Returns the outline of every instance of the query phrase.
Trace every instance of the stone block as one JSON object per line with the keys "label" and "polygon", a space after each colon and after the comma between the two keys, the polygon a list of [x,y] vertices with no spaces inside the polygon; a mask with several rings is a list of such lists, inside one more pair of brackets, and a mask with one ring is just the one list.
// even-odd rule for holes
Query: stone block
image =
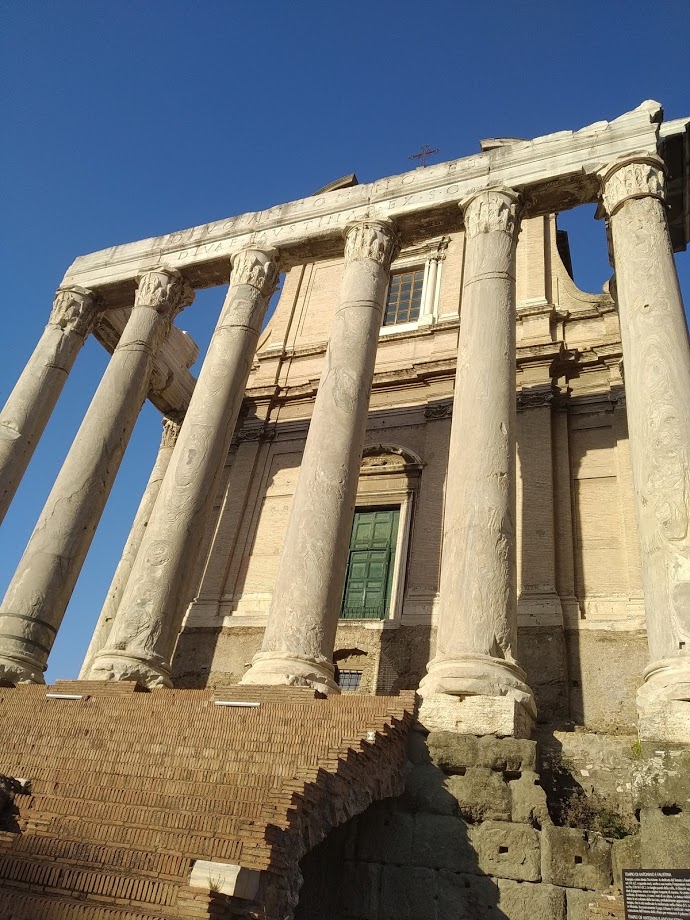
{"label": "stone block", "polygon": [[499,771],[518,772],[525,770],[536,771],[537,757],[537,743],[526,739],[483,737],[478,738],[470,734],[463,734],[452,731],[433,731],[428,736],[426,744],[432,762],[447,773],[461,772],[468,767],[476,766]]}
{"label": "stone block", "polygon": [[495,770],[513,772],[528,770],[535,771],[537,766],[537,742],[522,738],[498,738],[487,736],[479,739],[478,746],[478,765]]}
{"label": "stone block", "polygon": [[611,843],[598,834],[571,828],[546,826],[542,832],[542,874],[544,881],[565,887],[600,890],[610,886],[612,877],[611,862]]}
{"label": "stone block", "polygon": [[417,814],[415,818],[415,831],[413,851],[414,864],[435,869],[447,869],[457,872],[478,872],[478,859],[470,840],[467,824],[459,818],[436,815]]}
{"label": "stone block", "polygon": [[528,827],[513,825],[506,822],[486,821],[476,827],[471,828],[471,840],[476,852],[479,871],[495,877],[534,882],[539,881],[541,877],[540,846],[540,832]]}
{"label": "stone block", "polygon": [[514,823],[527,824],[539,829],[552,823],[547,806],[546,794],[540,783],[540,779],[537,773],[532,771],[525,771],[516,779],[509,782],[508,786],[510,794],[511,808],[510,818]]}
{"label": "stone block", "polygon": [[446,920],[442,917],[438,917],[436,895],[436,882],[435,873],[428,868],[384,866],[382,870],[381,889],[379,912],[379,920]]}
{"label": "stone block", "polygon": [[348,912],[359,920],[378,920],[379,914],[379,894],[381,887],[382,866],[361,862],[345,862],[343,865],[342,890],[347,900]]}
{"label": "stone block", "polygon": [[499,899],[499,889],[496,881],[486,876],[458,873],[442,870],[437,873],[437,906],[439,920],[475,920],[479,917],[489,917],[495,914]]}
{"label": "stone block", "polygon": [[430,757],[434,764],[446,773],[455,773],[464,771],[468,766],[478,766],[478,747],[479,739],[473,735],[461,734],[451,731],[434,731],[429,734],[427,740],[427,746]]}
{"label": "stone block", "polygon": [[669,701],[665,700],[656,706],[647,705],[639,708],[638,729],[641,742],[690,744],[690,702],[684,701]]}
{"label": "stone block", "polygon": [[632,835],[624,838],[613,841],[611,851],[612,862],[613,884],[622,890],[622,873],[623,869],[637,869],[641,868],[641,839],[640,835]]}
{"label": "stone block", "polygon": [[566,906],[564,889],[542,883],[520,882],[510,880],[498,879],[498,886],[500,895],[498,916],[503,916],[511,920],[566,920]]}
{"label": "stone block", "polygon": [[419,713],[419,723],[429,731],[449,731],[484,736],[527,738],[531,736],[534,724],[533,718],[523,705],[510,697],[500,696],[472,696],[460,697],[442,693],[425,695]]}
{"label": "stone block", "polygon": [[384,805],[374,805],[359,819],[357,849],[358,858],[366,862],[378,863],[409,864],[413,862],[414,819],[412,815],[402,812],[396,812]]}
{"label": "stone block", "polygon": [[567,920],[589,920],[589,906],[595,901],[596,895],[590,891],[574,888],[568,888],[565,892],[566,896]]}
{"label": "stone block", "polygon": [[411,810],[443,815],[456,815],[458,811],[458,804],[451,791],[444,786],[446,776],[440,769],[431,764],[408,765],[406,776],[405,791],[402,798],[403,805]]}
{"label": "stone block", "polygon": [[638,807],[676,806],[690,811],[690,750],[663,745],[642,743],[642,758],[637,762],[633,780],[635,802]]}
{"label": "stone block", "polygon": [[484,767],[469,767],[464,774],[449,776],[446,780],[446,788],[456,802],[460,816],[474,823],[489,819],[509,821],[511,817],[511,799],[509,787],[504,781],[502,775]]}
{"label": "stone block", "polygon": [[663,806],[659,808],[643,808],[640,813],[641,863],[643,868],[658,869],[687,869],[690,865],[690,809],[683,810],[677,806]]}

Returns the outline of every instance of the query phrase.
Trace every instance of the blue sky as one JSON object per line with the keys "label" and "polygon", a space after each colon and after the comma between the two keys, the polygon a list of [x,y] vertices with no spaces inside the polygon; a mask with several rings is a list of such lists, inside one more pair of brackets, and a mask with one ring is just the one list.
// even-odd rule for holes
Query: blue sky
{"label": "blue sky", "polygon": [[[2,193],[3,362],[0,366],[0,402],[4,402],[41,333],[62,275],[76,255],[306,196],[337,177],[355,170],[362,183],[411,168],[408,157],[426,143],[441,148],[437,161],[476,153],[480,137],[530,137],[613,118],[651,97],[662,103],[668,119],[690,115],[690,69],[687,58],[690,6],[686,0],[658,0],[653,9],[641,0],[581,0],[577,5],[533,0],[471,4],[457,0],[335,3],[219,0],[88,3],[84,0],[5,0],[0,11],[0,83],[3,141],[0,150]],[[76,675],[161,438],[157,413],[149,405],[143,411],[50,661],[48,679]],[[0,534],[0,588],[3,594],[105,366],[106,353],[92,340],[84,348]],[[576,279],[584,289],[598,290],[609,275],[602,225],[592,221],[592,209],[579,209],[560,220],[570,232]],[[225,292],[205,291],[177,321],[205,347]],[[687,306],[690,295],[690,255],[682,253],[677,260]]]}

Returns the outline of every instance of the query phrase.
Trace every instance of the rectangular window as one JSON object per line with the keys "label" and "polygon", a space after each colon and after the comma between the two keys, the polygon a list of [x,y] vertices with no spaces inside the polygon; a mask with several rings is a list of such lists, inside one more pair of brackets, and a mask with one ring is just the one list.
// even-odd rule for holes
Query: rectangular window
{"label": "rectangular window", "polygon": [[340,618],[371,619],[384,619],[388,614],[390,603],[400,511],[398,507],[385,509],[356,511],[349,550],[346,579]]}
{"label": "rectangular window", "polygon": [[412,322],[416,322],[419,318],[421,306],[424,277],[424,268],[393,272],[391,276],[383,324],[385,326]]}
{"label": "rectangular window", "polygon": [[363,672],[355,670],[340,670],[338,674],[338,685],[343,692],[352,692],[358,690]]}

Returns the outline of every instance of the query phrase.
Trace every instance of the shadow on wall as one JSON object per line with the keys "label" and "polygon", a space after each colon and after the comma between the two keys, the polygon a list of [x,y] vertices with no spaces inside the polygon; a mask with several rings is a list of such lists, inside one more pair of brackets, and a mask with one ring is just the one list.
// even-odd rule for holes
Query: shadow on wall
{"label": "shadow on wall", "polygon": [[[325,840],[303,858],[301,865],[304,881],[294,920],[445,920],[452,917],[461,920],[510,920],[499,907],[499,891],[497,883],[479,870],[477,856],[470,842],[465,822],[448,815],[416,814],[400,809],[400,800],[389,800],[373,805],[364,813],[331,832]],[[440,770],[438,796],[447,795],[450,810],[452,798],[442,787]]]}

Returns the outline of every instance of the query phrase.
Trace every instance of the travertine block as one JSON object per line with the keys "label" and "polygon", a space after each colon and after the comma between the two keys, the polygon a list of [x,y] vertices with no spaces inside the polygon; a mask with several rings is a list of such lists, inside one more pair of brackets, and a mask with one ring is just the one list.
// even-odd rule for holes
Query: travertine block
{"label": "travertine block", "polygon": [[542,832],[542,873],[544,881],[566,887],[600,890],[610,886],[612,877],[611,862],[611,843],[598,834],[566,827],[545,827]]}
{"label": "travertine block", "polygon": [[454,775],[447,778],[445,785],[447,790],[456,799],[460,816],[472,822],[476,822],[489,819],[511,821],[511,797],[509,788],[499,773],[482,767],[469,767],[463,775]]}
{"label": "travertine block", "polygon": [[424,695],[419,714],[419,722],[427,729],[433,731],[446,731],[479,735],[491,735],[502,737],[530,738],[534,722],[530,712],[519,702],[509,696],[471,696],[461,697],[448,694]]}
{"label": "travertine block", "polygon": [[486,821],[470,830],[471,841],[476,853],[478,870],[494,877],[535,882],[541,880],[540,841],[540,833],[534,829],[498,821]]}
{"label": "travertine block", "polygon": [[498,906],[500,913],[511,920],[566,920],[566,908],[565,893],[563,889],[543,883],[537,884],[500,879],[497,881],[500,897]]}

